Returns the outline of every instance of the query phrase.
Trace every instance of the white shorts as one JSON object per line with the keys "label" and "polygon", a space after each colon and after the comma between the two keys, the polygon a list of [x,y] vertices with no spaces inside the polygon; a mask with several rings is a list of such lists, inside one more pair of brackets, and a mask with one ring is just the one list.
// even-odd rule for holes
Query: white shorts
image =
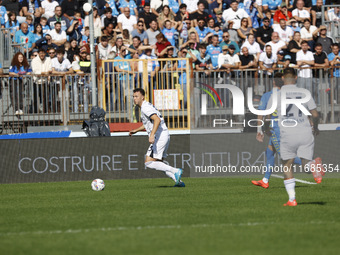
{"label": "white shorts", "polygon": [[284,160],[288,160],[297,157],[309,160],[313,160],[314,148],[314,137],[311,130],[304,130],[304,132],[292,133],[282,133],[281,131],[280,146],[280,150],[281,158]]}
{"label": "white shorts", "polygon": [[170,140],[170,136],[168,130],[161,132],[159,136],[155,135],[155,140],[154,144],[150,144],[150,145],[147,151],[146,155],[152,158],[160,160],[167,157],[167,151],[169,146]]}

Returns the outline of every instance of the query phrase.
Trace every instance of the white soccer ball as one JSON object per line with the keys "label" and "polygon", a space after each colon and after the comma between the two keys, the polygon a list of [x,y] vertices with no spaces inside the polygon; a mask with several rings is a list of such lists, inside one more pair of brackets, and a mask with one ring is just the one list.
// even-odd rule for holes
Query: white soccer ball
{"label": "white soccer ball", "polygon": [[94,179],[96,180],[93,180],[91,184],[91,188],[95,191],[100,191],[104,190],[105,186],[105,184],[103,180],[99,179]]}

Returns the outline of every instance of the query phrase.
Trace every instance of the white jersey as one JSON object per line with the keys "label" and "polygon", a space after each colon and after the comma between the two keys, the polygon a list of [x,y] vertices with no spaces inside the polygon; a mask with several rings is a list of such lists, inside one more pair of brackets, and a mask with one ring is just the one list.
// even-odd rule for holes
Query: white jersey
{"label": "white jersey", "polygon": [[[286,96],[287,99],[297,99],[304,98],[305,94],[299,91],[302,88],[299,88],[295,85],[284,85],[280,91],[278,91],[277,98],[277,113],[279,117],[279,121],[280,131],[281,135],[287,133],[291,134],[302,133],[311,131],[311,125],[308,116],[303,113],[295,104],[290,104],[285,106],[286,108],[286,115],[282,115],[281,96],[283,88],[286,92],[287,89]],[[312,98],[306,103],[301,104],[308,110],[316,109],[316,105],[314,99]],[[268,110],[272,104],[273,99],[273,95],[272,95],[267,105]]]}
{"label": "white jersey", "polygon": [[159,117],[161,121],[159,126],[157,130],[155,135],[158,136],[164,131],[168,131],[168,129],[161,114],[160,113],[155,107],[155,106],[150,103],[151,102],[143,101],[141,108],[141,118],[144,126],[149,136],[153,128],[153,123],[151,119],[151,116],[155,114]]}
{"label": "white jersey", "polygon": [[227,8],[229,9],[224,10],[222,16],[224,20],[228,23],[228,21],[233,21],[233,24],[232,29],[239,29],[241,25],[241,19],[244,18],[248,18],[249,16],[245,10],[240,8],[239,8],[235,11],[232,10],[232,8]]}

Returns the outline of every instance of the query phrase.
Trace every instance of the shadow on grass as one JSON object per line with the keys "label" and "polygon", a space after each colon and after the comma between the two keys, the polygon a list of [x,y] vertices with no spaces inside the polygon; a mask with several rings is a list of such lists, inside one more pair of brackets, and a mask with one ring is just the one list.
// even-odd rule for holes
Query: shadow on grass
{"label": "shadow on grass", "polygon": [[326,202],[299,202],[298,205],[326,205]]}

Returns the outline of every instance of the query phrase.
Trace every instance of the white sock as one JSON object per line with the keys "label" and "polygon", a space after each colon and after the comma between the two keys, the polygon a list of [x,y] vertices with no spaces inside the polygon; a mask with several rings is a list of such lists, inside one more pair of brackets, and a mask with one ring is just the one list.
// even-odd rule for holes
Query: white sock
{"label": "white sock", "polygon": [[149,168],[166,172],[175,173],[179,170],[178,169],[170,166],[164,163],[165,162],[157,161],[148,161],[150,162],[145,162],[145,166]]}
{"label": "white sock", "polygon": [[174,181],[176,182],[176,179],[174,174],[168,171],[166,171],[165,174]]}
{"label": "white sock", "polygon": [[262,180],[264,183],[268,183],[269,180],[268,179],[264,177]]}
{"label": "white sock", "polygon": [[291,202],[295,200],[295,178],[291,178],[291,179],[284,180],[284,184],[289,197],[289,201],[291,201]]}

